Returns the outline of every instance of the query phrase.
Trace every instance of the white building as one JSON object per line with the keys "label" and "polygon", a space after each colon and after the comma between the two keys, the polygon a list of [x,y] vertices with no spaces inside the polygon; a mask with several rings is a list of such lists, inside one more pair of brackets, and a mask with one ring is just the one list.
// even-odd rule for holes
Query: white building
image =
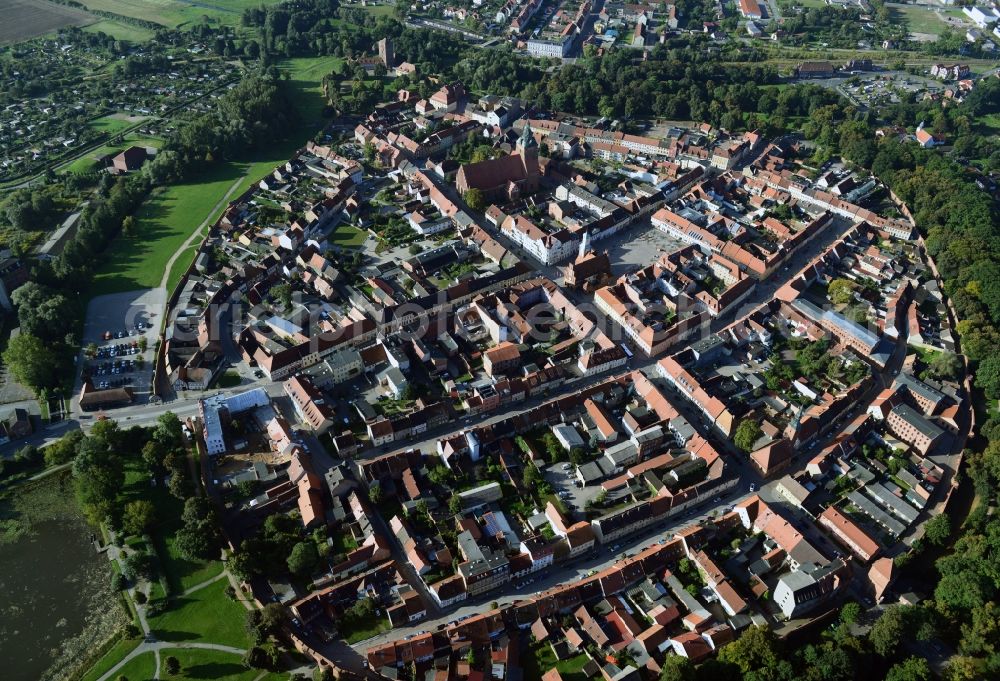
{"label": "white building", "polygon": [[203,434],[207,450],[210,455],[216,455],[226,452],[226,446],[223,428],[223,420],[234,414],[251,409],[266,406],[270,403],[270,398],[264,388],[257,388],[252,390],[227,397],[221,393],[209,398],[199,400],[199,412],[203,425]]}

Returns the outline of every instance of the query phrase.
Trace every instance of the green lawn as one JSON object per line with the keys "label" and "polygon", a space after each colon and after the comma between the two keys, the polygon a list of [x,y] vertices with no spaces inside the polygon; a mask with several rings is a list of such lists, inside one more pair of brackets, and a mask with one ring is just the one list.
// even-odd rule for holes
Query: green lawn
{"label": "green lawn", "polygon": [[525,681],[539,681],[544,673],[553,668],[558,670],[564,681],[586,681],[588,677],[582,675],[582,670],[589,658],[583,653],[558,661],[547,643],[536,643],[531,646],[524,662],[524,675]]}
{"label": "green lawn", "polygon": [[889,8],[890,20],[894,23],[905,23],[911,33],[921,33],[939,35],[948,27],[943,15],[939,16],[934,10],[921,6],[908,6],[904,7],[894,6]]}
{"label": "green lawn", "polygon": [[373,617],[367,620],[359,623],[348,632],[341,630],[343,634],[346,633],[345,640],[349,645],[363,641],[390,630],[391,625],[386,617]]}
{"label": "green lawn", "polygon": [[90,33],[95,33],[102,32],[118,40],[124,40],[138,43],[145,42],[152,39],[155,34],[151,31],[142,27],[125,24],[118,21],[110,20],[102,20],[84,27],[83,31]]}
{"label": "green lawn", "polygon": [[220,388],[230,388],[235,387],[241,384],[242,378],[238,371],[232,370],[228,370],[219,376],[215,383],[215,387]]}
{"label": "green lawn", "polygon": [[105,133],[112,135],[125,129],[135,125],[140,121],[130,121],[123,117],[119,117],[114,115],[108,115],[88,122],[87,126],[99,132]]}
{"label": "green lawn", "polygon": [[136,656],[116,672],[114,679],[123,676],[130,681],[146,681],[154,678],[157,670],[154,653],[150,652],[146,652]]}
{"label": "green lawn", "polygon": [[128,146],[134,145],[159,148],[164,144],[164,140],[157,138],[151,138],[131,133],[124,136],[124,144],[118,145],[103,145],[88,153],[84,156],[58,169],[61,172],[84,173],[93,170],[97,159],[108,154],[119,152]]}
{"label": "green lawn", "polygon": [[332,243],[345,247],[361,247],[365,242],[368,236],[367,232],[357,228],[347,223],[342,223],[329,235],[328,240]]}
{"label": "green lawn", "polygon": [[95,681],[98,679],[139,645],[142,639],[132,639],[124,638],[116,643],[113,647],[92,666],[82,678],[81,681]]}
{"label": "green lawn", "polygon": [[159,190],[145,202],[136,215],[137,228],[131,237],[118,236],[105,253],[91,289],[91,296],[155,287],[159,285],[166,265],[173,254],[190,235],[209,215],[215,205],[242,175],[244,167],[230,162],[213,166],[184,183]]}
{"label": "green lawn", "polygon": [[303,125],[312,128],[318,127],[322,110],[325,104],[322,92],[322,81],[323,77],[333,71],[334,67],[343,63],[343,58],[332,56],[308,57],[287,59],[279,62],[279,68],[289,74],[291,85],[294,93],[293,98],[300,113]]}
{"label": "green lawn", "polygon": [[[221,561],[192,561],[183,557],[175,545],[174,534],[180,526],[180,518],[183,508],[183,503],[162,487],[149,487],[147,475],[139,461],[126,463],[126,479],[123,491],[123,503],[140,498],[148,499],[154,504],[159,522],[152,532],[153,544],[160,561],[163,573],[173,592],[178,594],[221,573],[223,568]],[[154,584],[154,596],[160,596],[158,585]]]}
{"label": "green lawn", "polygon": [[[171,678],[212,681],[252,681],[262,674],[260,670],[248,669],[244,666],[239,656],[221,651],[198,649],[163,649],[161,653],[161,660],[165,660],[167,656],[175,656],[181,664],[181,674]],[[288,674],[268,673],[262,677],[262,681],[276,681],[288,679]]]}
{"label": "green lawn", "polygon": [[148,619],[150,626],[159,640],[174,642],[202,641],[244,648],[249,644],[244,627],[246,611],[242,603],[230,599],[225,593],[229,584],[228,580],[221,580],[187,596],[175,598],[166,612]]}

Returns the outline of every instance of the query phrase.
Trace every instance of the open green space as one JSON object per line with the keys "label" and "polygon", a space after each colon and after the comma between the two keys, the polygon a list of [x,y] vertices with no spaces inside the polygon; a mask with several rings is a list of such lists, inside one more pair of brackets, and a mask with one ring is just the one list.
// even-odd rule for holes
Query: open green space
{"label": "open green space", "polygon": [[142,136],[131,132],[123,137],[123,143],[115,145],[106,144],[99,147],[79,158],[59,168],[59,172],[84,173],[92,171],[98,159],[111,153],[116,153],[131,145],[160,148],[164,143],[163,139]]}
{"label": "open green space", "polygon": [[229,582],[223,579],[187,595],[173,599],[162,614],[148,618],[149,624],[158,639],[170,642],[200,641],[244,648],[248,645],[248,638],[244,627],[245,609],[242,604],[229,598],[226,593]]}
{"label": "open green space", "polygon": [[81,681],[95,681],[105,674],[109,670],[126,656],[141,643],[141,639],[134,639],[124,638],[118,642],[90,668],[86,674],[82,677]]}
{"label": "open green space", "polygon": [[115,673],[115,678],[122,676],[126,678],[130,681],[143,681],[149,679],[153,679],[157,671],[155,655],[151,652],[146,652],[138,655],[129,661]]}
{"label": "open green space", "polygon": [[386,617],[378,617],[374,615],[363,620],[356,621],[349,631],[342,631],[345,636],[345,641],[350,645],[363,641],[383,633],[391,629],[391,625]]}
{"label": "open green space", "polygon": [[921,6],[896,6],[888,7],[892,23],[906,23],[910,33],[921,33],[939,35],[949,26],[944,15],[940,15],[933,9]]}
{"label": "open green space", "polygon": [[180,593],[220,574],[223,568],[220,561],[192,561],[182,556],[175,544],[174,534],[180,525],[180,516],[183,509],[183,503],[171,494],[163,486],[149,487],[148,478],[139,461],[127,463],[126,478],[122,498],[123,504],[140,498],[150,500],[155,506],[159,523],[151,532],[154,548],[159,559],[161,570],[173,593]]}
{"label": "open green space", "polygon": [[161,662],[168,656],[176,657],[181,664],[181,673],[174,678],[181,679],[221,681],[252,681],[260,676],[261,681],[276,681],[287,679],[286,674],[268,673],[262,676],[260,670],[246,668],[239,656],[222,651],[199,649],[176,649],[170,648],[161,650]]}
{"label": "open green space", "polygon": [[543,674],[554,668],[558,670],[564,681],[585,681],[588,677],[581,673],[589,658],[583,653],[561,660],[557,660],[550,646],[546,643],[535,643],[529,649],[524,664],[524,677],[526,681],[537,681],[541,679]]}
{"label": "open green space", "polygon": [[368,236],[367,232],[351,225],[348,223],[342,223],[329,235],[328,240],[332,243],[345,247],[359,247],[363,246]]}
{"label": "open green space", "polygon": [[211,22],[235,26],[239,25],[241,13],[246,7],[255,7],[265,4],[274,4],[279,0],[213,0],[203,3],[192,0],[81,0],[88,9],[111,12],[121,15],[155,22],[166,26],[173,27],[191,23],[199,23],[206,18]]}
{"label": "open green space", "polygon": [[122,40],[139,43],[148,41],[153,38],[154,33],[150,30],[139,26],[135,26],[112,20],[102,20],[82,28],[84,31],[90,33],[104,33],[118,40]]}
{"label": "open green space", "polygon": [[166,265],[172,255],[205,219],[234,183],[242,174],[243,166],[231,162],[213,166],[184,183],[157,190],[142,206],[136,216],[137,224],[132,236],[121,235],[113,241],[106,253],[90,291],[92,296],[159,286]]}
{"label": "open green space", "polygon": [[320,115],[325,104],[322,88],[323,77],[331,72],[338,65],[343,63],[343,59],[335,56],[323,56],[321,57],[307,57],[287,59],[279,62],[279,68],[289,76],[293,100],[298,108],[302,124],[309,127],[311,135],[320,122]]}
{"label": "open green space", "polygon": [[124,116],[110,115],[91,120],[86,125],[96,131],[113,135],[118,132],[136,125],[137,121],[130,121]]}
{"label": "open green space", "polygon": [[216,379],[215,387],[222,388],[231,388],[240,385],[242,378],[237,370],[228,370],[219,376],[217,380]]}

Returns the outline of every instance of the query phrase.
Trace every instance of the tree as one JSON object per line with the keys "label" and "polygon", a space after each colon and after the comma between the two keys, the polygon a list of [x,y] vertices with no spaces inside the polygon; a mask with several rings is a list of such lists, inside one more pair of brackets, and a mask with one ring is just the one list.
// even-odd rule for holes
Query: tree
{"label": "tree", "polygon": [[157,575],[156,565],[152,556],[143,552],[133,552],[125,558],[123,562],[124,570],[128,575],[148,581],[152,581]]}
{"label": "tree", "polygon": [[836,304],[843,304],[850,303],[854,298],[857,287],[856,283],[847,279],[835,279],[828,285],[828,294],[832,302]]}
{"label": "tree", "polygon": [[525,466],[522,478],[522,482],[525,488],[532,489],[543,479],[538,469],[532,464]]}
{"label": "tree", "polygon": [[862,612],[862,607],[856,602],[852,601],[847,603],[842,607],[840,615],[840,621],[844,624],[850,625],[857,622]]}
{"label": "tree", "polygon": [[735,641],[722,647],[719,652],[718,657],[719,661],[733,665],[745,676],[752,673],[756,679],[777,679],[782,677],[781,669],[783,663],[778,654],[777,645],[773,632],[766,627],[755,626],[748,629]]}
{"label": "tree", "polygon": [[872,627],[868,635],[869,641],[876,653],[885,658],[890,658],[895,652],[903,638],[905,631],[905,611],[903,607],[897,606],[886,609]]}
{"label": "tree", "polygon": [[56,377],[59,366],[58,357],[52,347],[36,336],[26,333],[21,333],[9,340],[7,349],[2,353],[3,362],[7,365],[16,380],[37,393],[42,389],[53,385],[57,382]]}
{"label": "tree", "polygon": [[136,222],[134,216],[128,215],[123,219],[121,228],[123,236],[130,236],[134,234],[135,230]]}
{"label": "tree", "polygon": [[958,355],[948,352],[940,352],[933,355],[928,364],[928,370],[933,377],[940,379],[956,379],[961,377],[964,369],[963,361]]}
{"label": "tree", "polygon": [[983,389],[987,397],[994,399],[1000,398],[1000,354],[993,352],[981,360],[975,372],[975,380],[976,386]]}
{"label": "tree", "polygon": [[471,188],[465,194],[464,199],[467,205],[473,210],[481,212],[487,207],[485,196],[481,190],[477,188]]}
{"label": "tree", "polygon": [[885,678],[888,681],[928,681],[932,678],[928,664],[925,659],[917,657],[910,657],[902,662],[895,664],[889,669]]}
{"label": "tree", "polygon": [[315,543],[311,541],[304,541],[296,544],[288,558],[287,563],[289,571],[295,575],[301,577],[306,577],[314,571],[319,561],[319,556]]}
{"label": "tree", "polygon": [[283,309],[287,309],[291,307],[292,297],[293,292],[292,287],[288,284],[281,284],[273,286],[270,290],[270,297],[280,303]]}
{"label": "tree", "polygon": [[106,438],[95,434],[93,429],[92,434],[82,440],[73,463],[74,482],[77,498],[85,515],[94,525],[106,521],[115,509],[118,495],[124,483],[124,470],[117,455]]}
{"label": "tree", "polygon": [[46,466],[55,466],[70,462],[76,455],[80,443],[84,437],[83,430],[74,430],[61,437],[61,438],[43,449],[43,455]]}
{"label": "tree", "polygon": [[694,666],[688,658],[677,655],[667,655],[661,667],[660,681],[695,681],[696,675]]}
{"label": "tree", "polygon": [[153,525],[155,521],[155,508],[151,501],[144,499],[140,499],[127,503],[124,509],[122,520],[122,527],[125,533],[129,535],[140,535],[146,533]]}
{"label": "tree", "polygon": [[462,501],[458,494],[455,494],[450,498],[448,507],[450,512],[454,514],[459,514],[462,510]]}
{"label": "tree", "polygon": [[746,452],[752,452],[755,444],[762,434],[761,426],[755,421],[746,419],[741,421],[736,430],[733,437],[733,441],[736,446]]}
{"label": "tree", "polygon": [[165,669],[167,673],[172,676],[175,676],[179,674],[181,670],[180,662],[177,657],[171,655],[165,658]]}
{"label": "tree", "polygon": [[951,534],[950,518],[945,513],[940,513],[929,520],[924,527],[925,531],[924,536],[928,542],[935,546],[941,546],[946,543]]}

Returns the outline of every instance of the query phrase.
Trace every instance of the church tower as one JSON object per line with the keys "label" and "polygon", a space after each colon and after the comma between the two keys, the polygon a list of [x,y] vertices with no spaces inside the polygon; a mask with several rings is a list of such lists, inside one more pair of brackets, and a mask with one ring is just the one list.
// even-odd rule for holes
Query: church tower
{"label": "church tower", "polygon": [[530,126],[526,121],[522,129],[522,133],[516,144],[516,152],[520,157],[524,166],[526,178],[537,178],[539,174],[538,153],[538,146],[531,130]]}

